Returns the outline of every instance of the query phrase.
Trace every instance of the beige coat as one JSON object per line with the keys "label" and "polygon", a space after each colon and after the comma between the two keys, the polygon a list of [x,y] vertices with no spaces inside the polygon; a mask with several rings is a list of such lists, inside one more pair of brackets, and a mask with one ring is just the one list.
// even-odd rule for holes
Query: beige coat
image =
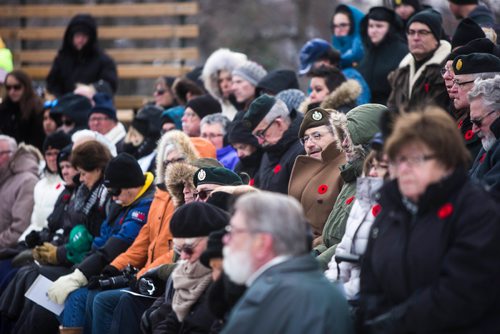
{"label": "beige coat", "polygon": [[38,150],[34,147],[27,145],[21,144],[8,165],[0,169],[0,248],[3,248],[15,246],[20,236],[29,225],[34,204],[34,188],[39,179],[39,170],[38,165],[42,157]]}
{"label": "beige coat", "polygon": [[297,156],[293,167],[289,184],[288,193],[300,201],[304,209],[306,217],[311,225],[315,239],[321,241],[321,237],[324,225],[332,209],[338,195],[343,185],[343,181],[340,175],[339,166],[345,164],[345,154],[339,151],[333,141],[322,153],[322,160],[317,159],[304,155]]}

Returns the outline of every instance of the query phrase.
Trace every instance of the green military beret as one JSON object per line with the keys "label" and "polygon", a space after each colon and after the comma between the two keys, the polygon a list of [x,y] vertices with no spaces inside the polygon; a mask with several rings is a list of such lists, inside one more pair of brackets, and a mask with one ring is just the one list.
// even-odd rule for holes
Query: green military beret
{"label": "green military beret", "polygon": [[251,130],[255,129],[260,122],[261,122],[277,101],[275,98],[270,96],[266,94],[263,94],[252,102],[248,110],[245,114],[243,118],[243,125],[247,128]]}
{"label": "green military beret", "polygon": [[491,54],[483,53],[472,53],[467,55],[460,55],[455,58],[453,62],[453,70],[456,75],[475,74],[479,73],[500,72],[500,58],[497,57]]}
{"label": "green military beret", "polygon": [[310,128],[317,127],[325,125],[329,125],[329,118],[332,110],[326,110],[322,108],[318,107],[307,111],[305,114],[302,122],[299,129],[299,135],[298,133],[299,139],[303,137],[306,130]]}
{"label": "green military beret", "polygon": [[198,185],[207,184],[230,185],[242,185],[243,183],[241,178],[237,174],[230,170],[226,168],[222,167],[209,167],[205,168],[201,168],[195,172],[193,179],[194,186],[197,187]]}

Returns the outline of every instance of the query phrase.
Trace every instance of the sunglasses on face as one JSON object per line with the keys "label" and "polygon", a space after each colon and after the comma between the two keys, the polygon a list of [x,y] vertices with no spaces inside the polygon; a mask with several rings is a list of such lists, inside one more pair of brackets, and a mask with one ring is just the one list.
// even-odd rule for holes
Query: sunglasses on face
{"label": "sunglasses on face", "polygon": [[483,120],[488,116],[495,112],[496,112],[496,110],[492,110],[482,117],[477,119],[470,119],[470,122],[477,127],[480,128],[482,125]]}
{"label": "sunglasses on face", "polygon": [[179,254],[181,254],[183,251],[186,255],[191,256],[194,254],[195,247],[196,248],[200,241],[196,241],[198,242],[190,243],[185,243],[179,246],[180,245],[174,245],[174,251]]}
{"label": "sunglasses on face", "polygon": [[160,90],[155,90],[154,94],[155,93],[157,95],[162,95],[167,91],[163,89],[158,89]]}
{"label": "sunglasses on face", "polygon": [[21,89],[22,87],[22,85],[20,84],[16,84],[14,85],[5,85],[7,91],[13,90],[17,91]]}
{"label": "sunglasses on face", "polygon": [[208,198],[213,190],[201,190],[199,191],[195,191],[193,194],[195,200],[199,200],[197,199],[204,201]]}
{"label": "sunglasses on face", "polygon": [[120,195],[121,193],[121,189],[117,188],[108,188],[108,192],[111,196],[116,197]]}

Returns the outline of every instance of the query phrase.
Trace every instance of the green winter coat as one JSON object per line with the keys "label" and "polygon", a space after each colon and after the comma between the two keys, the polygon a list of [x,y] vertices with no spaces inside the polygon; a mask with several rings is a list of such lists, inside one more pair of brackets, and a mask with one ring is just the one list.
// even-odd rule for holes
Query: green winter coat
{"label": "green winter coat", "polygon": [[367,153],[365,148],[376,133],[380,131],[379,124],[379,120],[383,112],[387,110],[385,106],[378,104],[366,104],[357,107],[348,112],[346,115],[338,113],[331,116],[331,122],[336,133],[336,138],[345,138],[344,133],[349,133],[355,150],[360,151],[360,158],[354,161],[341,166],[341,174],[344,184],[331,212],[325,224],[323,232],[323,244],[316,247],[315,252],[320,254],[317,258],[324,270],[326,270],[329,262],[335,251],[336,246],[341,240],[345,232],[346,225],[355,195],[357,177],[361,176],[364,157]]}

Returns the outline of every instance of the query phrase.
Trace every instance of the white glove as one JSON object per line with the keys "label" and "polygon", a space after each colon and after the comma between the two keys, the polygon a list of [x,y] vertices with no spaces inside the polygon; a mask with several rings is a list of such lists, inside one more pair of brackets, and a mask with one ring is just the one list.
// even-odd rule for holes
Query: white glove
{"label": "white glove", "polygon": [[56,303],[60,304],[64,303],[69,293],[87,284],[89,282],[85,276],[79,269],[75,269],[73,273],[63,276],[56,280],[48,290],[48,297]]}

